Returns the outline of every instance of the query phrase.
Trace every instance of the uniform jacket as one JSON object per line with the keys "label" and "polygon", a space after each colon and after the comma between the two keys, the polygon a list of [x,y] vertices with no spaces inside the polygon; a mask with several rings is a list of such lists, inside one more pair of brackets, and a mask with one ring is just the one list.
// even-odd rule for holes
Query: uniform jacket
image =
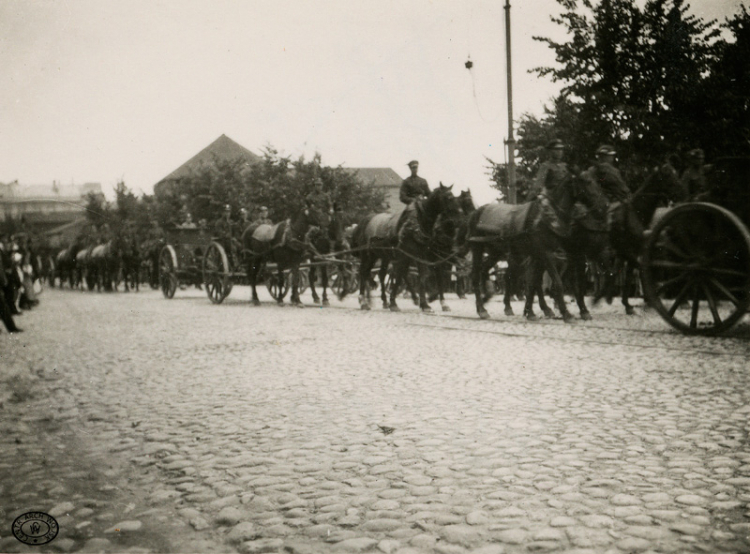
{"label": "uniform jacket", "polygon": [[564,162],[555,162],[549,161],[542,164],[536,177],[529,195],[530,198],[535,198],[545,190],[552,190],[569,180],[571,176],[567,166]]}
{"label": "uniform jacket", "polygon": [[590,177],[596,180],[609,202],[621,202],[629,200],[631,196],[631,192],[621,175],[618,169],[608,163],[599,162],[587,170]]}
{"label": "uniform jacket", "polygon": [[400,201],[405,204],[409,204],[417,198],[421,196],[430,196],[430,190],[426,180],[418,176],[410,176],[403,180],[400,189]]}

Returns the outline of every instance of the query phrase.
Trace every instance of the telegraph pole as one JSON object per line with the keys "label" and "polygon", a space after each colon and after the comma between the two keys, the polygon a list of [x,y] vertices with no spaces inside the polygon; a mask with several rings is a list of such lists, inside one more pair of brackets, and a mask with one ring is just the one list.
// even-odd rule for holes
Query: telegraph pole
{"label": "telegraph pole", "polygon": [[508,137],[505,143],[507,146],[507,162],[509,189],[509,203],[513,204],[517,203],[515,169],[515,145],[513,117],[512,85],[511,56],[511,34],[510,11],[510,0],[506,0],[505,7],[506,41],[507,92],[508,104]]}

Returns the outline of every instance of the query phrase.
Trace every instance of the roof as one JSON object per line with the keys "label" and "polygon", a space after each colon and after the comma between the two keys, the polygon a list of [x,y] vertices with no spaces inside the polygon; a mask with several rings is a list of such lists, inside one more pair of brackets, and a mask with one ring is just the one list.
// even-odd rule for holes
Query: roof
{"label": "roof", "polygon": [[403,180],[392,168],[344,168],[348,173],[356,173],[362,182],[369,184],[372,183],[376,186],[383,187],[400,187]]}
{"label": "roof", "polygon": [[234,161],[238,159],[245,161],[249,165],[260,162],[262,158],[234,141],[222,133],[221,136],[182,165],[161,180],[157,184],[167,181],[176,180],[191,176],[201,167],[207,165],[212,165],[217,161]]}
{"label": "roof", "polygon": [[88,192],[101,193],[101,187],[100,183],[87,183],[80,185],[72,185],[48,184],[20,185],[14,182],[7,184],[0,184],[0,200],[19,202],[29,201],[50,200],[81,200]]}

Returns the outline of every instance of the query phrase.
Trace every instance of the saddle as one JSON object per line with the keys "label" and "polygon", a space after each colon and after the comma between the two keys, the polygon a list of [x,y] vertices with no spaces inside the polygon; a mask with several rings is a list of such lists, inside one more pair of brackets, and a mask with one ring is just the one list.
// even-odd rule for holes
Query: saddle
{"label": "saddle", "polygon": [[516,205],[495,203],[486,205],[481,214],[477,223],[477,230],[503,238],[510,238],[522,234],[526,229],[531,203],[527,203]]}
{"label": "saddle", "polygon": [[378,214],[372,217],[368,223],[364,235],[368,242],[372,240],[396,240],[398,235],[398,222],[403,212],[391,214],[387,213]]}
{"label": "saddle", "polygon": [[252,239],[259,242],[268,243],[272,242],[276,234],[278,227],[281,223],[278,223],[274,225],[263,224],[259,225],[253,230],[252,235]]}

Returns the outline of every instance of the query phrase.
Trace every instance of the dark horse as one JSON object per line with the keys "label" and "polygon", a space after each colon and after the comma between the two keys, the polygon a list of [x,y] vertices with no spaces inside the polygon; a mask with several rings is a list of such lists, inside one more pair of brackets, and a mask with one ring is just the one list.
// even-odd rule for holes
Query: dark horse
{"label": "dark horse", "polygon": [[67,280],[70,287],[74,288],[76,284],[76,258],[78,253],[83,247],[83,241],[78,237],[69,247],[59,252],[56,257],[55,262],[55,268],[51,278],[51,283],[54,287],[55,278],[59,278],[60,289],[62,288],[65,281]]}
{"label": "dark horse", "polygon": [[89,263],[89,267],[94,273],[94,277],[96,285],[98,291],[102,290],[109,291],[116,290],[117,283],[122,265],[122,255],[125,248],[125,242],[122,235],[118,234],[114,238],[103,244],[97,245],[91,252]]}
{"label": "dark horse", "polygon": [[[291,269],[292,276],[291,303],[296,306],[303,307],[299,295],[299,265],[309,257],[308,233],[313,225],[319,226],[319,220],[312,210],[307,209],[297,213],[292,219],[273,225],[251,225],[242,233],[242,244],[247,262],[247,274],[252,290],[252,303],[256,306],[260,304],[256,289],[259,273],[266,263],[270,262],[275,263],[277,267],[279,283],[284,283],[284,270]],[[280,294],[277,300],[279,305],[284,305],[285,288],[280,286]]]}
{"label": "dark horse", "polygon": [[139,293],[140,281],[140,275],[142,260],[140,246],[134,234],[128,234],[123,238],[121,255],[121,275],[126,293],[132,288]]}
{"label": "dark horse", "polygon": [[645,183],[634,193],[630,202],[617,206],[613,224],[609,230],[609,241],[615,253],[622,263],[623,284],[621,301],[628,315],[634,314],[634,310],[629,301],[630,290],[634,279],[634,271],[640,267],[640,258],[645,242],[645,233],[658,208],[665,207],[671,202],[683,202],[688,196],[688,192],[679,180],[675,171],[663,166],[650,174]]}
{"label": "dark horse", "polygon": [[[321,302],[315,287],[318,276],[320,276],[322,289],[322,306],[328,306],[329,302],[327,294],[329,266],[336,263],[327,256],[332,253],[348,250],[349,246],[344,237],[344,228],[341,213],[335,212],[329,217],[321,217],[321,227],[314,227],[309,234],[309,238],[314,254],[312,259],[313,263],[310,267],[309,280],[313,300],[316,304]],[[340,271],[341,278],[346,280],[347,271]],[[347,284],[345,280],[342,289],[346,290]],[[342,264],[347,262],[342,261],[337,263]]]}
{"label": "dark horse", "polygon": [[[470,244],[473,262],[472,276],[476,300],[477,313],[483,320],[490,317],[483,305],[488,297],[485,289],[490,269],[501,259],[509,260],[509,266],[520,267],[524,259],[528,257],[528,264],[526,268],[524,316],[531,321],[536,319],[533,309],[534,294],[540,289],[543,272],[547,270],[553,281],[553,293],[565,321],[570,321],[574,317],[569,312],[562,297],[562,282],[553,258],[553,253],[564,246],[571,235],[570,228],[574,204],[577,200],[593,210],[602,210],[601,197],[591,186],[590,180],[578,175],[549,192],[549,199],[540,199],[514,206],[491,204],[482,206],[471,216],[466,237]],[[487,212],[487,222],[482,216]]]}
{"label": "dark horse", "polygon": [[[396,301],[396,296],[407,276],[411,263],[416,262],[419,278],[419,307],[426,312],[432,311],[425,296],[425,282],[429,265],[441,260],[440,256],[435,247],[433,234],[438,217],[442,215],[446,226],[454,226],[460,215],[458,203],[451,191],[452,187],[446,187],[441,184],[426,198],[415,201],[400,214],[378,214],[364,219],[359,225],[353,237],[353,247],[358,250],[360,258],[360,300],[362,309],[369,309],[369,297],[366,293],[369,283],[369,275],[376,260],[381,259],[381,273],[385,273],[389,262],[393,259],[394,269],[389,301],[386,306],[393,311],[399,311]],[[385,290],[381,290],[381,295],[386,308]]]}

